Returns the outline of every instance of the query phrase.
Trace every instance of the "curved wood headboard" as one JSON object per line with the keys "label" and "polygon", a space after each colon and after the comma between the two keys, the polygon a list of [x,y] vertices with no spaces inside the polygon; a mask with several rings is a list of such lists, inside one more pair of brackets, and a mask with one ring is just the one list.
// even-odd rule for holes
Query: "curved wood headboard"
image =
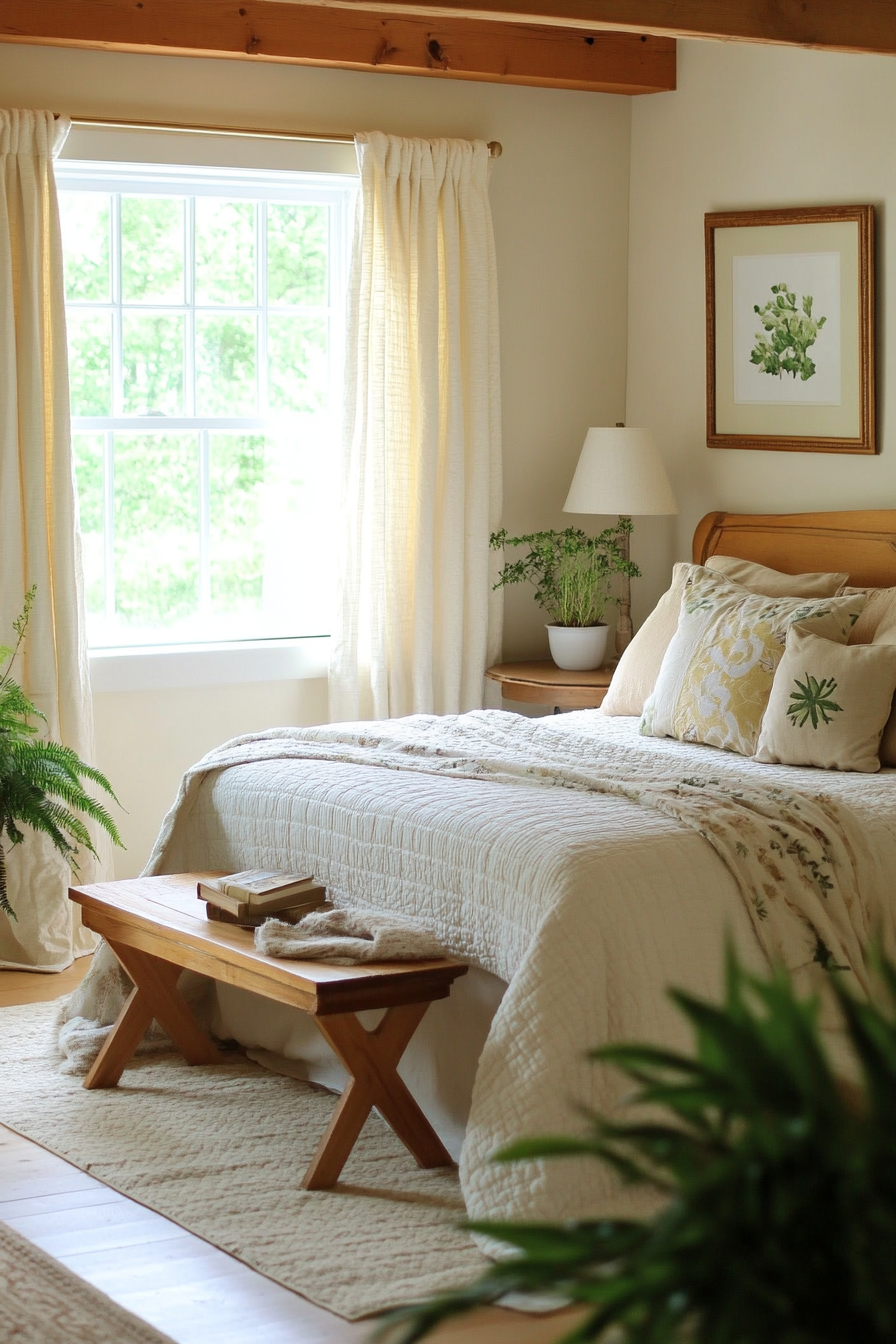
{"label": "curved wood headboard", "polygon": [[854,586],[896,587],[896,510],[874,510],[773,515],[757,515],[717,512],[706,515],[696,527],[693,542],[694,563],[702,564],[713,554],[722,554],[760,563],[786,573],[847,571]]}

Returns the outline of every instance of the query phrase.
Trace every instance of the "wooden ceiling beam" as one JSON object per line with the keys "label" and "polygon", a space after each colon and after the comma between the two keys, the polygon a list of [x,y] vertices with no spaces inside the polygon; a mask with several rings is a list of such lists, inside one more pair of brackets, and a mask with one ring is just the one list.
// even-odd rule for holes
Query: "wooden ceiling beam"
{"label": "wooden ceiling beam", "polygon": [[[676,38],[696,38],[790,45],[816,49],[887,54],[896,54],[896,4],[891,0],[431,0],[390,0],[391,8],[417,14],[449,14],[505,21],[520,21],[597,31],[603,29]],[[383,0],[317,0],[322,3],[351,7],[362,3],[367,9],[383,5]]]}
{"label": "wooden ceiling beam", "polygon": [[282,62],[394,73],[629,94],[665,91],[675,88],[675,43],[667,38],[563,27],[449,16],[440,18],[277,0],[0,0],[0,41]]}

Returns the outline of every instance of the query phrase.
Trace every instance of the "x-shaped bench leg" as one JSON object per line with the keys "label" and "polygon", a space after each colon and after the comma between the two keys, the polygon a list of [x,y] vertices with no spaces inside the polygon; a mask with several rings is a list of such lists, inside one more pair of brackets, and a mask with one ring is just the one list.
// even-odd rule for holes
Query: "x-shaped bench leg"
{"label": "x-shaped bench leg", "polygon": [[369,1033],[353,1013],[316,1016],[315,1023],[351,1076],[302,1182],[304,1189],[326,1189],[335,1184],[372,1108],[376,1107],[422,1168],[453,1165],[453,1161],[395,1069],[429,1005],[428,1002],[390,1008],[376,1029]]}
{"label": "x-shaped bench leg", "polygon": [[135,985],[111,1032],[84,1081],[84,1087],[90,1089],[115,1087],[151,1022],[156,1019],[189,1064],[220,1064],[223,1058],[205,1032],[198,1026],[176,988],[182,967],[129,946],[109,942],[110,947]]}

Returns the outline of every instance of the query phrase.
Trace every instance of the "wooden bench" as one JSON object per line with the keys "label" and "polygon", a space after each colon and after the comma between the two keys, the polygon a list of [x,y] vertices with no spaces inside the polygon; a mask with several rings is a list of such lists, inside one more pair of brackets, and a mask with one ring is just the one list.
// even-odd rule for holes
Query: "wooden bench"
{"label": "wooden bench", "polygon": [[[176,989],[181,970],[189,969],[300,1009],[312,1017],[350,1077],[301,1184],[307,1189],[323,1189],[334,1185],[374,1105],[423,1168],[452,1165],[450,1156],[397,1072],[398,1062],[431,1001],[448,996],[454,980],[468,971],[463,963],[447,960],[343,966],[271,958],[255,951],[252,931],[206,919],[204,903],[196,897],[196,881],[214,874],[190,873],[71,887],[69,898],[80,906],[84,924],[106,940],[135,986],[83,1085],[88,1089],[115,1087],[153,1019],[159,1022],[190,1065],[223,1063],[223,1056],[197,1023]],[[367,1031],[355,1016],[360,1010],[387,1009],[374,1031]]]}

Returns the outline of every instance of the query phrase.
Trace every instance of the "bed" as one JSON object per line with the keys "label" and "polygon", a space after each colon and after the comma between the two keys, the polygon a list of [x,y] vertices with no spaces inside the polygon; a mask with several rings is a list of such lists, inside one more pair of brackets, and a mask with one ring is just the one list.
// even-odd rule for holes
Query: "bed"
{"label": "bed", "polygon": [[[610,1174],[576,1161],[497,1167],[488,1157],[500,1143],[524,1134],[574,1130],[580,1105],[611,1111],[623,1104],[618,1076],[585,1060],[585,1049],[613,1039],[644,1039],[683,1047],[689,1038],[663,992],[672,983],[709,997],[719,994],[724,940],[730,937],[749,966],[768,965],[763,931],[736,875],[696,824],[645,800],[648,781],[712,771],[729,791],[770,786],[809,797],[819,792],[848,819],[860,912],[849,912],[852,961],[873,926],[894,921],[887,887],[896,873],[896,778],[890,770],[871,776],[774,766],[672,739],[642,738],[634,718],[606,718],[598,709],[538,720],[485,712],[450,721],[424,720],[276,732],[236,740],[195,768],[167,819],[148,872],[269,866],[312,869],[340,903],[381,907],[423,919],[472,969],[448,1000],[431,1008],[400,1069],[459,1164],[468,1209],[473,1216],[541,1218],[639,1212],[643,1196],[618,1186]],[[718,552],[788,571],[846,570],[857,586],[896,586],[896,510],[763,517],[714,513],[698,525],[693,544],[697,564]],[[271,1067],[339,1087],[340,1069],[302,1015],[219,984],[214,1028]],[[642,779],[636,792],[622,783],[631,774]]]}

